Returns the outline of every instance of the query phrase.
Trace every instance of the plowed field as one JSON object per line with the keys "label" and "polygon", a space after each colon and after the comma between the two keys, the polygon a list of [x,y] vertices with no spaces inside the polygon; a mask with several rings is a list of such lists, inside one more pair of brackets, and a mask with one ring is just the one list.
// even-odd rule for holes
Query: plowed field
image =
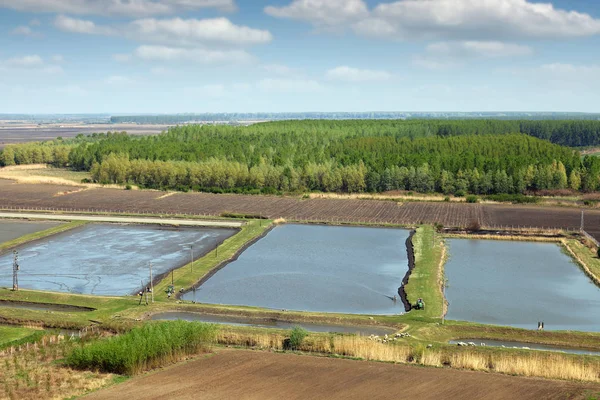
{"label": "plowed field", "polygon": [[[359,200],[355,199],[302,199],[291,197],[236,195],[222,195],[198,193],[176,193],[165,197],[165,192],[151,191],[130,191],[102,188],[80,190],[76,187],[52,185],[18,184],[8,180],[0,180],[0,207],[9,208],[78,210],[165,214],[192,214],[217,216],[223,213],[232,213],[258,215],[270,218],[284,218],[289,220],[335,222],[412,224],[422,223],[440,223],[448,227],[464,227],[477,220],[483,227],[523,227],[580,229],[581,208],[509,205],[452,203],[434,202],[417,202],[398,204],[392,201]],[[585,229],[600,240],[600,211],[588,209],[585,213]]]}
{"label": "plowed field", "polygon": [[86,397],[88,399],[245,399],[259,400],[274,399],[408,399],[432,400],[437,399],[455,400],[472,399],[500,400],[507,399],[519,400],[524,399],[585,399],[586,395],[600,390],[600,386],[567,382],[525,378],[478,372],[416,367],[381,363],[239,350],[228,350],[198,360],[180,364],[171,368],[137,378]]}

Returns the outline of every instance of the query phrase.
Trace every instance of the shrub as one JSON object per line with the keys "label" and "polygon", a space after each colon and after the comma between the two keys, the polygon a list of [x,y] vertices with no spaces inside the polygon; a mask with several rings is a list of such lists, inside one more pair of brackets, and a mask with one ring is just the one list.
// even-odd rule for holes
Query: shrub
{"label": "shrub", "polygon": [[73,368],[96,370],[112,373],[130,375],[137,374],[145,370],[158,367],[168,363],[177,361],[183,356],[197,353],[208,349],[209,344],[216,338],[217,326],[213,324],[179,321],[168,321],[170,322],[151,323],[135,328],[125,334],[106,339],[94,341],[87,346],[82,343],[81,347],[75,349],[67,356],[66,363]]}
{"label": "shrub", "polygon": [[289,345],[291,349],[295,350],[299,349],[302,344],[303,340],[305,339],[308,334],[308,332],[304,329],[298,326],[297,326],[292,329],[292,330],[290,334],[289,341]]}
{"label": "shrub", "polygon": [[457,190],[454,194],[455,197],[464,197],[465,195],[466,194],[464,190]]}
{"label": "shrub", "polygon": [[128,184],[125,186],[125,190],[132,190],[132,186],[129,184]]}
{"label": "shrub", "polygon": [[469,203],[477,203],[478,201],[478,197],[474,195],[468,195],[466,198],[466,202]]}
{"label": "shrub", "polygon": [[474,232],[476,232],[481,230],[481,226],[478,220],[474,220],[468,225],[467,230]]}
{"label": "shrub", "polygon": [[444,202],[450,202],[450,197],[449,196],[445,196],[444,198]]}

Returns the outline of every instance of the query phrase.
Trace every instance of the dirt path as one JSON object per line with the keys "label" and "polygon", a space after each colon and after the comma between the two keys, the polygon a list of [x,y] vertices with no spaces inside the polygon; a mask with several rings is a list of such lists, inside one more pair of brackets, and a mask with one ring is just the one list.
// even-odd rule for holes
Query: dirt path
{"label": "dirt path", "polygon": [[243,223],[235,221],[216,221],[194,220],[154,218],[120,217],[104,216],[82,215],[51,214],[35,213],[16,213],[0,212],[0,218],[21,219],[62,220],[100,222],[123,223],[146,224],[162,224],[184,226],[222,227],[233,228],[241,227]]}
{"label": "dirt path", "polygon": [[585,399],[586,395],[600,393],[600,386],[588,384],[515,377],[489,373],[405,366],[380,363],[240,350],[222,350],[218,354],[205,357],[137,378],[85,397],[87,399],[163,399],[167,398],[186,399],[289,399],[417,399],[458,399],[514,400],[523,399]]}

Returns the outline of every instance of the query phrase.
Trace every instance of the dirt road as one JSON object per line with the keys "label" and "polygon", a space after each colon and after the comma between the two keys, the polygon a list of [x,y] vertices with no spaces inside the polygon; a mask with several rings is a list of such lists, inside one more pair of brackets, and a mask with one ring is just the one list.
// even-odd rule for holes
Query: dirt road
{"label": "dirt road", "polygon": [[371,399],[434,399],[457,400],[484,399],[488,400],[521,399],[585,399],[591,394],[600,393],[600,386],[567,382],[515,377],[489,373],[406,366],[380,363],[240,350],[222,350],[218,354],[185,363],[137,378],[85,397],[87,399],[182,399],[250,399],[254,400],[275,399]]}
{"label": "dirt road", "polygon": [[139,224],[156,224],[186,226],[215,227],[237,228],[242,226],[243,222],[233,221],[215,221],[193,220],[158,218],[120,217],[104,216],[82,215],[53,214],[37,213],[23,213],[17,212],[13,213],[7,212],[0,212],[0,218],[17,219],[57,220],[100,222]]}

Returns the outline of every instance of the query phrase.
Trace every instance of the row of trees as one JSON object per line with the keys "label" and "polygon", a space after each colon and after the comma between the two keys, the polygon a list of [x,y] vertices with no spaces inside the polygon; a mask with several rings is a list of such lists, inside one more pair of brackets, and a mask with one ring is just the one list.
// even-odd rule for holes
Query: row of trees
{"label": "row of trees", "polygon": [[94,180],[101,183],[131,183],[150,188],[186,190],[204,190],[217,188],[226,191],[237,189],[257,190],[348,192],[376,192],[394,190],[411,190],[421,192],[439,192],[447,194],[467,193],[486,194],[511,193],[522,193],[528,190],[556,189],[595,190],[598,186],[598,176],[590,173],[585,169],[581,172],[575,169],[568,175],[561,161],[544,166],[529,165],[511,176],[504,170],[481,172],[476,168],[455,173],[445,170],[437,171],[425,163],[417,167],[393,166],[380,173],[370,170],[362,163],[340,167],[332,163],[320,164],[309,163],[303,168],[275,166],[264,163],[250,168],[239,162],[214,159],[198,162],[130,160],[127,155],[112,153],[100,163],[94,163],[91,171]]}

